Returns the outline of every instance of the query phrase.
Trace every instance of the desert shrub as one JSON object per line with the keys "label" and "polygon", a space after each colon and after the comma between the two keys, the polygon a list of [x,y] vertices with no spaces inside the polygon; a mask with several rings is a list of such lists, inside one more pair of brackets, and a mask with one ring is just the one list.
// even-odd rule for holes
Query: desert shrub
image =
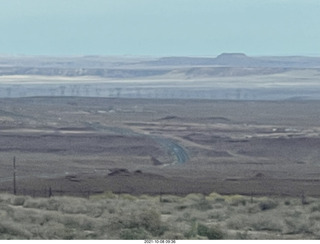
{"label": "desert shrub", "polygon": [[246,207],[247,213],[251,214],[255,214],[261,211],[261,209],[259,205],[257,204],[249,204],[251,205],[247,205],[247,209]]}
{"label": "desert shrub", "polygon": [[86,216],[77,216],[78,222],[79,226],[81,230],[92,230],[96,229],[96,225],[95,221],[90,218]]}
{"label": "desert shrub", "polygon": [[59,237],[57,239],[69,240],[80,239],[84,239],[80,237],[83,235],[81,234],[83,233],[78,231],[78,230],[70,228],[65,228],[60,231],[62,232],[59,232]]}
{"label": "desert shrub", "polygon": [[161,209],[161,214],[164,215],[171,215],[172,213],[172,211],[167,209]]}
{"label": "desert shrub", "polygon": [[312,221],[319,221],[320,224],[320,212],[314,212],[316,213],[312,213],[312,215],[308,218]]}
{"label": "desert shrub", "polygon": [[8,194],[0,194],[0,203],[3,202],[3,203],[8,202],[6,203],[10,202],[10,201],[12,197],[12,195]]}
{"label": "desert shrub", "polygon": [[202,194],[191,193],[184,197],[184,201],[190,201],[197,202],[204,199],[206,197]]}
{"label": "desert shrub", "polygon": [[21,225],[14,222],[5,221],[1,220],[0,225],[0,239],[31,239],[33,235],[22,226]]}
{"label": "desert shrub", "polygon": [[68,237],[68,232],[64,225],[55,221],[51,221],[49,222],[48,222],[41,232],[42,234],[43,239],[70,239],[70,237]]}
{"label": "desert shrub", "polygon": [[109,214],[115,214],[116,213],[116,209],[115,206],[110,206],[110,208],[109,206],[107,210]]}
{"label": "desert shrub", "polygon": [[149,210],[144,211],[138,216],[138,220],[137,222],[139,226],[143,227],[151,233],[156,236],[162,235],[165,230],[165,228],[162,224],[161,221],[161,217],[160,213],[153,209],[149,209]]}
{"label": "desert shrub", "polygon": [[310,227],[308,230],[309,233],[313,233],[317,240],[318,239],[320,238],[320,224],[319,219],[317,220],[311,220]]}
{"label": "desert shrub", "polygon": [[192,216],[190,212],[188,211],[183,212],[181,215],[180,213],[176,219],[177,222],[189,221],[191,220],[191,216]]}
{"label": "desert shrub", "polygon": [[47,209],[47,199],[30,198],[26,198],[23,205],[24,208],[28,208],[41,209]]}
{"label": "desert shrub", "polygon": [[[201,194],[191,194],[187,197],[163,195],[162,198],[168,200],[159,204],[159,197],[132,197],[126,194],[117,196],[113,198],[87,199],[70,197],[34,198],[0,194],[0,239],[132,239],[219,239],[224,238],[247,239],[260,237],[265,238],[282,238],[281,234],[292,234],[309,238],[320,238],[320,204],[318,199],[310,199],[310,205],[301,205],[301,198],[290,198],[290,207],[286,206],[284,198],[279,205],[277,199],[255,198],[253,203],[249,203],[249,198],[235,195],[229,196],[223,196],[215,194],[205,197]],[[215,199],[224,199],[220,202],[216,202]],[[224,231],[226,227],[231,231]],[[269,209],[272,211],[261,211]],[[169,213],[171,215],[160,215]]]}
{"label": "desert shrub", "polygon": [[315,203],[317,204],[312,204],[310,207],[310,211],[312,212],[316,212],[316,211],[320,212],[320,203]]}
{"label": "desert shrub", "polygon": [[234,195],[232,196],[228,196],[226,200],[231,206],[246,206],[247,202],[247,199],[245,197],[238,195]]}
{"label": "desert shrub", "polygon": [[240,230],[242,229],[246,230],[248,226],[249,218],[247,215],[237,215],[239,216],[234,216],[227,221],[227,226],[229,229]]}
{"label": "desert shrub", "polygon": [[228,228],[238,230],[243,230],[270,231],[277,231],[281,232],[283,230],[284,226],[282,219],[277,216],[262,214],[254,214],[250,215],[240,215],[232,217],[227,221],[227,224]]}
{"label": "desert shrub", "polygon": [[276,216],[262,215],[255,215],[248,219],[248,226],[252,229],[256,230],[257,231],[276,231],[280,232],[283,230],[284,226],[281,220],[281,219]]}
{"label": "desert shrub", "polygon": [[206,225],[202,224],[199,223],[197,226],[197,234],[203,236],[207,236],[207,233],[209,229]]}
{"label": "desert shrub", "polygon": [[311,233],[311,228],[312,226],[310,220],[305,216],[300,216],[299,218],[293,217],[288,217],[284,220],[286,227],[284,231],[285,233],[292,234],[298,234],[307,233]]}
{"label": "desert shrub", "polygon": [[200,211],[205,211],[209,210],[213,208],[211,204],[210,204],[208,200],[204,199],[200,199],[202,200],[198,200],[200,201],[192,205],[192,207]]}
{"label": "desert shrub", "polygon": [[58,213],[54,211],[47,211],[39,214],[41,217],[40,222],[41,220],[40,224],[44,223],[53,222],[58,222],[61,217],[62,216]]}
{"label": "desert shrub", "polygon": [[73,214],[60,214],[62,215],[58,216],[57,221],[62,224],[67,228],[72,229],[76,229],[82,232],[85,231],[91,231],[95,230],[96,231],[101,230],[103,225],[102,221],[97,220],[93,218],[91,218],[85,215]]}
{"label": "desert shrub", "polygon": [[101,216],[102,215],[104,211],[103,206],[96,204],[92,204],[87,206],[87,211],[86,215],[90,216],[91,217],[97,218]]}
{"label": "desert shrub", "polygon": [[197,235],[197,227],[198,223],[194,220],[192,220],[191,223],[190,229],[184,233],[184,235],[187,239],[191,239],[196,237]]}
{"label": "desert shrub", "polygon": [[61,200],[59,201],[58,199],[54,198],[49,198],[51,199],[47,200],[47,208],[46,208],[47,210],[56,211],[58,210],[61,204]]}
{"label": "desert shrub", "polygon": [[182,199],[176,196],[168,195],[161,195],[160,198],[160,202],[165,203],[174,203],[182,201],[180,200]]}
{"label": "desert shrub", "polygon": [[130,201],[136,201],[137,199],[138,198],[129,194],[122,194],[118,196],[120,197],[119,198]]}
{"label": "desert shrub", "polygon": [[[223,239],[224,235],[220,228],[211,226],[212,227],[209,227],[203,224],[199,223],[195,220],[192,220],[191,223],[190,229],[184,232],[184,237],[188,239],[203,239],[204,236],[205,237],[208,239],[212,240]],[[201,237],[203,237],[202,238],[198,238]]]}
{"label": "desert shrub", "polygon": [[211,226],[212,227],[205,226],[207,225],[199,224],[198,223],[197,231],[198,235],[202,236],[206,236],[209,240],[216,240],[223,239],[224,235],[220,228]]}
{"label": "desert shrub", "polygon": [[151,237],[150,235],[147,231],[142,228],[138,228],[140,227],[136,228],[124,229],[121,230],[119,235],[120,239],[127,240],[139,240],[150,239]]}
{"label": "desert shrub", "polygon": [[217,199],[216,197],[214,201],[217,203],[224,203],[225,202],[225,198],[223,197],[217,197]]}
{"label": "desert shrub", "polygon": [[[107,216],[110,214],[115,214],[119,208],[118,207],[116,203],[119,200],[114,199],[110,200],[110,199],[107,200],[101,200],[97,201],[93,200],[89,200],[92,202],[93,201],[96,203],[92,205],[95,206],[97,206],[97,212],[101,211],[101,216]],[[88,214],[90,217],[94,213],[90,213],[90,211],[92,212],[92,207],[88,207]]]}
{"label": "desert shrub", "polygon": [[223,202],[218,202],[220,203],[215,203],[214,205],[214,209],[224,209],[226,206],[227,205]]}
{"label": "desert shrub", "polygon": [[227,196],[223,196],[217,193],[214,192],[210,194],[205,198],[208,200],[212,202],[219,203],[223,203],[223,205],[228,197]]}
{"label": "desert shrub", "polygon": [[11,216],[12,220],[18,223],[24,223],[29,225],[30,224],[42,225],[48,221],[49,221],[49,217],[48,219],[41,211],[33,210],[19,209],[15,209]]}
{"label": "desert shrub", "polygon": [[98,194],[90,196],[90,199],[96,200],[105,199],[113,199],[118,198],[118,195],[114,194],[112,191],[108,191],[101,194]]}
{"label": "desert shrub", "polygon": [[126,212],[119,212],[118,214],[114,215],[109,218],[109,229],[115,231],[122,229],[143,229],[145,230],[154,236],[159,236],[163,234],[168,228],[161,222],[161,217],[160,213],[153,208],[147,209],[141,209],[137,208],[137,209],[131,212],[126,209]]}
{"label": "desert shrub", "polygon": [[[178,234],[184,236],[184,233],[188,232],[190,229],[190,220],[188,221],[183,221],[171,220],[173,221],[169,222],[166,223],[168,228],[167,229],[163,235],[160,237],[164,239],[164,236],[169,235],[170,232],[175,233],[180,233]],[[183,239],[185,239],[184,237]]]}
{"label": "desert shrub", "polygon": [[213,210],[207,213],[207,215],[209,219],[214,219],[216,221],[223,221],[229,218],[229,217],[226,210],[216,209]]}
{"label": "desert shrub", "polygon": [[63,213],[76,214],[86,214],[88,211],[87,206],[87,202],[83,199],[75,199],[71,198],[66,201],[64,200],[60,205],[58,210]]}
{"label": "desert shrub", "polygon": [[21,206],[23,205],[25,201],[25,197],[19,196],[14,196],[10,199],[10,203],[13,205],[17,206]]}
{"label": "desert shrub", "polygon": [[62,217],[61,215],[58,221],[64,225],[65,227],[73,229],[78,228],[80,224],[79,218],[76,217],[78,216],[67,215],[63,215]]}
{"label": "desert shrub", "polygon": [[278,205],[279,204],[275,201],[270,199],[264,199],[266,200],[262,200],[259,204],[260,209],[263,211],[273,209],[277,207]]}
{"label": "desert shrub", "polygon": [[284,214],[286,217],[299,218],[303,215],[303,212],[301,210],[293,208],[291,208],[287,210]]}
{"label": "desert shrub", "polygon": [[3,210],[1,205],[0,207],[0,219],[5,219],[7,215],[7,211]]}
{"label": "desert shrub", "polygon": [[152,196],[145,194],[143,194],[139,196],[139,200],[151,200],[154,198]]}
{"label": "desert shrub", "polygon": [[235,239],[240,240],[246,240],[250,239],[248,233],[248,231],[243,231],[241,232],[237,232],[235,238]]}
{"label": "desert shrub", "polygon": [[175,207],[176,210],[182,211],[188,208],[189,206],[185,204],[180,205],[176,206]]}
{"label": "desert shrub", "polygon": [[207,232],[206,235],[209,240],[219,240],[224,238],[224,233],[222,232],[220,228],[216,227],[210,227]]}
{"label": "desert shrub", "polygon": [[291,205],[291,201],[290,200],[286,200],[285,199],[284,204],[287,206]]}
{"label": "desert shrub", "polygon": [[72,205],[66,204],[64,204],[59,207],[59,211],[63,213],[74,214],[86,214],[87,212],[88,211],[86,206],[77,204]]}

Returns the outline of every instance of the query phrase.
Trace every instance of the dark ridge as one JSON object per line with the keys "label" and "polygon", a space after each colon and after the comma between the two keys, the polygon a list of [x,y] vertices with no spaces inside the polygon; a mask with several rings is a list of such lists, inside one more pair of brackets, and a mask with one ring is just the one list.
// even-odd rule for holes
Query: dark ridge
{"label": "dark ridge", "polygon": [[107,175],[111,176],[118,175],[128,176],[130,175],[130,171],[129,173],[128,169],[122,168],[112,168],[114,169],[109,169],[111,172]]}
{"label": "dark ridge", "polygon": [[230,122],[231,120],[227,118],[223,117],[208,117],[204,119],[213,120],[225,121]]}
{"label": "dark ridge", "polygon": [[168,116],[158,119],[159,121],[164,120],[168,120],[179,119],[179,117],[175,116]]}

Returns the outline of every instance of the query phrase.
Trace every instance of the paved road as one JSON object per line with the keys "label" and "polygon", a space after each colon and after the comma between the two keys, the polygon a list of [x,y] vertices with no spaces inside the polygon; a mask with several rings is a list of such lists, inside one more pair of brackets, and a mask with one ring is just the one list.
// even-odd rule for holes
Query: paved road
{"label": "paved road", "polygon": [[175,158],[174,161],[174,163],[184,163],[188,161],[189,160],[189,156],[186,150],[181,146],[177,143],[170,139],[156,136],[152,136],[153,139],[165,148],[166,148],[169,153]]}
{"label": "paved road", "polygon": [[94,124],[86,124],[93,128],[100,131],[106,131],[127,136],[148,136],[161,145],[168,153],[172,155],[173,159],[173,163],[184,163],[188,161],[189,160],[189,156],[187,151],[181,146],[176,142],[171,139],[159,136],[152,136],[136,132],[128,128],[110,127],[102,125],[98,123]]}

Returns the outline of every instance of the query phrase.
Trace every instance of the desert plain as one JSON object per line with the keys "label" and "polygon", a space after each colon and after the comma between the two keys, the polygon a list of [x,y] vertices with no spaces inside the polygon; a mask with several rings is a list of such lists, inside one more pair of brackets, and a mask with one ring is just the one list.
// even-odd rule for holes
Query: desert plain
{"label": "desert plain", "polygon": [[[110,191],[117,193],[144,194],[174,194],[205,193],[292,196],[319,196],[320,173],[319,160],[320,129],[319,124],[320,104],[318,99],[320,71],[318,59],[299,57],[267,57],[254,58],[241,54],[222,54],[216,58],[170,58],[150,59],[128,58],[122,59],[94,57],[72,58],[41,58],[37,57],[3,58],[1,63],[0,92],[0,151],[1,155],[0,190],[6,192],[13,192],[13,173],[16,179],[16,189],[18,193],[36,196],[59,195],[74,195],[83,196]],[[15,174],[12,166],[14,157],[16,162]]]}
{"label": "desert plain", "polygon": [[38,195],[46,195],[50,187],[54,194],[83,195],[107,191],[136,194],[157,194],[161,193],[182,194],[197,192],[204,193],[217,192],[223,194],[266,195],[288,195],[295,196],[306,195],[319,196],[319,137],[320,129],[318,125],[320,105],[317,101],[236,101],[127,99],[111,98],[38,97],[28,98],[1,99],[1,179],[1,190],[10,192],[12,188],[13,156],[16,160],[17,192]]}

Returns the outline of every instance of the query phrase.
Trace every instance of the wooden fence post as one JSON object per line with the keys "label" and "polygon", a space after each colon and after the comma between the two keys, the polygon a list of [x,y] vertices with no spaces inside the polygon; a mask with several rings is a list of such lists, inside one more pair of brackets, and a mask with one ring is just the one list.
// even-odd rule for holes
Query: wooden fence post
{"label": "wooden fence post", "polygon": [[15,196],[17,192],[16,187],[16,159],[14,155],[13,160],[13,193]]}

